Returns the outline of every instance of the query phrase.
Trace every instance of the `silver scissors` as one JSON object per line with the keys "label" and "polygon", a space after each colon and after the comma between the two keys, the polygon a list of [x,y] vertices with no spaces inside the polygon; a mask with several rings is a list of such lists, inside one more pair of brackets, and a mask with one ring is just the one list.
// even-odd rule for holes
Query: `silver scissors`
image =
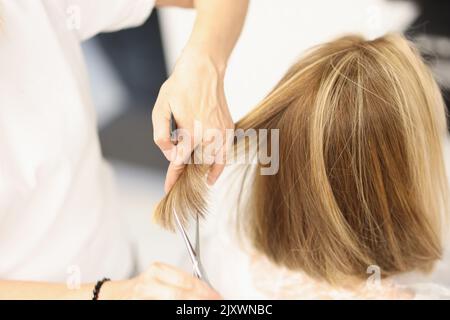
{"label": "silver scissors", "polygon": [[[200,255],[200,247],[199,224],[199,218],[197,214],[196,219],[195,244],[195,249],[193,246],[189,238],[188,234],[182,224],[176,211],[173,212],[174,215],[178,231],[181,234],[186,246],[191,262],[193,266],[193,272],[194,276],[208,284],[212,288],[205,271],[201,262]],[[176,131],[177,128],[175,120],[172,113],[170,124],[170,129],[171,141],[176,144],[178,141]]]}

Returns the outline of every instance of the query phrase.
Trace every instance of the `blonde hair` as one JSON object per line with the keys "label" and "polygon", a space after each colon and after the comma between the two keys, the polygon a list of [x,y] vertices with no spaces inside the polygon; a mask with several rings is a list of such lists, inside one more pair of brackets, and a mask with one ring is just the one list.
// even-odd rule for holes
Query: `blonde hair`
{"label": "blonde hair", "polygon": [[[311,276],[335,283],[348,276],[366,278],[368,265],[378,265],[385,276],[416,270],[429,271],[442,254],[441,235],[443,215],[447,213],[447,185],[441,147],[441,139],[446,129],[443,99],[436,82],[413,45],[400,35],[391,34],[369,42],[358,36],[347,36],[314,48],[292,67],[268,96],[252,111],[235,125],[239,129],[279,129],[279,172],[275,175],[246,175],[245,180],[251,179],[250,199],[241,200],[239,219],[245,233],[255,248],[276,263],[294,270],[302,270]],[[155,217],[164,227],[173,228],[172,211],[176,210],[187,221],[188,216],[206,213],[206,189],[204,180],[205,166],[189,165],[177,183],[156,208]]]}

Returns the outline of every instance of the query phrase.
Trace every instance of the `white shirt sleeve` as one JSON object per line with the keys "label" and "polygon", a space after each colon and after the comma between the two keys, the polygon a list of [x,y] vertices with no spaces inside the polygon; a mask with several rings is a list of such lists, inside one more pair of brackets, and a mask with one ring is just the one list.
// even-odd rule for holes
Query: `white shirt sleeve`
{"label": "white shirt sleeve", "polygon": [[68,21],[71,19],[76,25],[76,29],[79,34],[80,40],[85,40],[90,38],[101,32],[110,32],[132,27],[138,26],[144,23],[149,16],[154,6],[155,0],[46,0],[51,5],[58,6],[63,11]]}

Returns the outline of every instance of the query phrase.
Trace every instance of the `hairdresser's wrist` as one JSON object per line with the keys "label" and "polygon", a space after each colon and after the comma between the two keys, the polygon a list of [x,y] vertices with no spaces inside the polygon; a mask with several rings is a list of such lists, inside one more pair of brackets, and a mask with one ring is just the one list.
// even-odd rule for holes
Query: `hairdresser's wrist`
{"label": "hairdresser's wrist", "polygon": [[228,55],[219,48],[213,48],[209,43],[195,42],[191,41],[184,49],[178,61],[177,62],[177,66],[181,66],[185,63],[195,64],[196,65],[201,64],[206,65],[210,67],[215,71],[215,75],[222,79],[224,78],[227,66],[228,60]]}

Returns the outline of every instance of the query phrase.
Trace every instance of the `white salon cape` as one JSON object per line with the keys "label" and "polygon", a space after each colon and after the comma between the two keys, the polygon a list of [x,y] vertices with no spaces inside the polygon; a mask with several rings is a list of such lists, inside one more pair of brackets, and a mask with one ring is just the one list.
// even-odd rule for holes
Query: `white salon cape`
{"label": "white salon cape", "polygon": [[67,281],[72,276],[80,277],[81,282],[95,281],[103,277],[118,279],[129,276],[132,269],[131,251],[122,229],[114,201],[114,185],[111,172],[101,155],[96,125],[96,119],[80,43],[100,32],[117,30],[138,25],[145,21],[153,8],[154,0],[0,0],[0,249],[0,279],[55,281]]}

